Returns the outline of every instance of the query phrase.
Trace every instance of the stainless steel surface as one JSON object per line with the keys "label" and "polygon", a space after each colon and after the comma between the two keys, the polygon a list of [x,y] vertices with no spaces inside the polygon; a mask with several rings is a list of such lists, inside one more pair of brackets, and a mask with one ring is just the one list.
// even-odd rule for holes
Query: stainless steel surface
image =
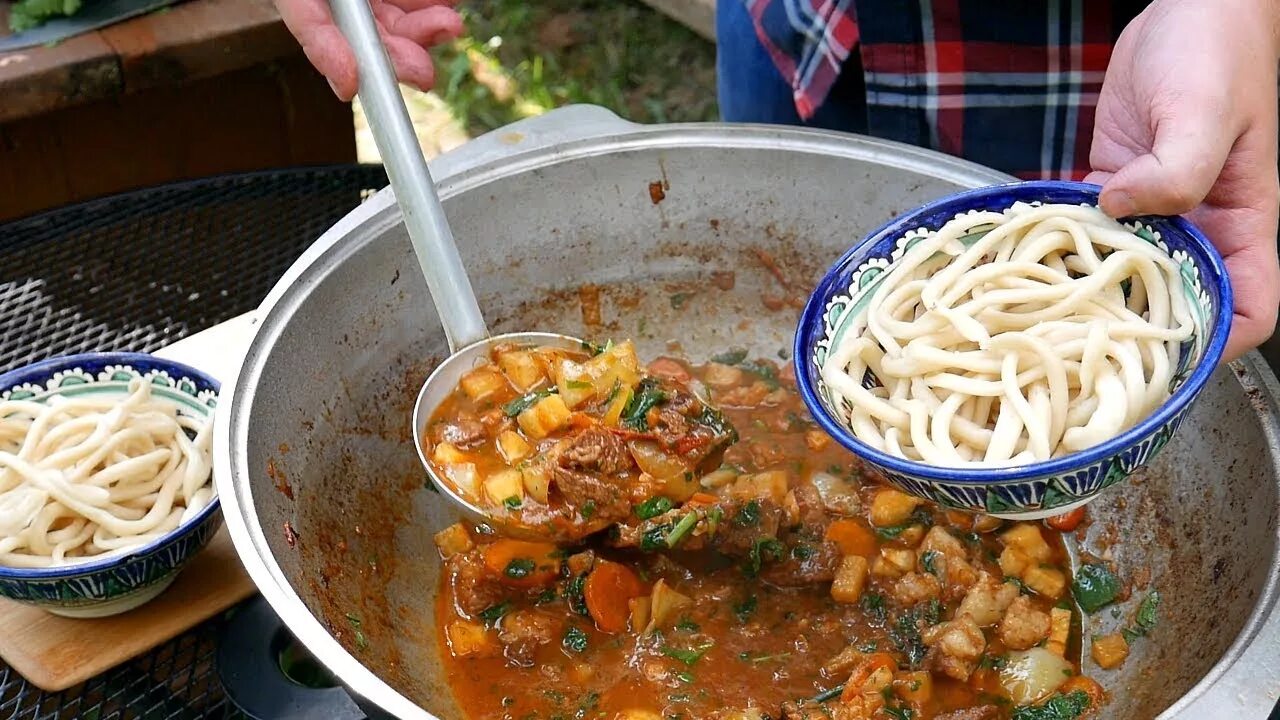
{"label": "stainless steel surface", "polygon": [[485,324],[455,242],[401,95],[392,66],[378,32],[368,0],[330,0],[334,19],[351,46],[357,61],[360,98],[390,181],[395,190],[422,274],[426,281],[437,310],[444,321],[444,330],[452,349],[478,342],[487,335]]}
{"label": "stainless steel surface", "polygon": [[[847,245],[895,214],[948,192],[1007,179],[995,172],[912,147],[830,133],[759,127],[629,125],[595,108],[572,108],[506,128],[441,158],[433,167],[454,229],[475,240],[461,248],[481,304],[497,331],[528,326],[587,337],[636,337],[641,354],[654,355],[677,341],[696,360],[734,344],[768,355],[790,344],[796,313],[766,310],[760,298],[779,291],[776,279],[755,261],[756,248],[770,251],[800,294]],[[293,633],[352,689],[402,718],[460,718],[440,669],[433,620],[438,563],[430,535],[456,518],[449,504],[424,488],[406,412],[421,382],[448,353],[448,344],[413,268],[411,249],[392,196],[384,191],[339,223],[293,267],[267,299],[245,365],[224,387],[216,435],[219,489],[229,529],[251,576]],[[1114,558],[1136,588],[1120,619],[1104,613],[1089,619],[1085,632],[1103,632],[1127,620],[1144,593],[1143,576],[1164,595],[1159,628],[1136,644],[1121,671],[1085,667],[1114,697],[1102,716],[1119,720],[1265,718],[1280,687],[1280,617],[1276,613],[1280,453],[1276,381],[1255,355],[1217,373],[1178,436],[1147,475],[1123,484],[1092,505],[1087,550]],[[586,326],[578,298],[581,287],[599,287],[603,325]],[[369,646],[360,650],[352,638],[344,612],[360,613]],[[709,284],[709,273],[727,268],[737,270],[731,291]],[[691,292],[694,314],[673,307]],[[297,533],[296,547],[286,539],[285,522]]]}

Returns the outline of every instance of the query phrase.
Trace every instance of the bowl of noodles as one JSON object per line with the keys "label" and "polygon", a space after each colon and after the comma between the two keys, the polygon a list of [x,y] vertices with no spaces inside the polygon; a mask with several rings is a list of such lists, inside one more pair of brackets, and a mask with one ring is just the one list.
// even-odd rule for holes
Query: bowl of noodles
{"label": "bowl of noodles", "polygon": [[983,188],[948,196],[895,219],[846,252],[825,275],[804,309],[795,341],[796,376],[802,396],[818,423],[836,440],[876,468],[899,489],[950,508],[1022,519],[1050,517],[1082,506],[1148,463],[1170,439],[1222,357],[1232,318],[1232,292],[1223,262],[1207,238],[1183,218],[1147,217],[1113,220],[1098,210],[1098,186],[1064,181],[1032,181]]}
{"label": "bowl of noodles", "polygon": [[193,368],[140,353],[91,353],[51,359],[0,375],[0,596],[70,617],[101,617],[126,612],[147,602],[165,590],[187,562],[206,546],[222,524],[218,500],[211,476],[211,436],[218,381]]}

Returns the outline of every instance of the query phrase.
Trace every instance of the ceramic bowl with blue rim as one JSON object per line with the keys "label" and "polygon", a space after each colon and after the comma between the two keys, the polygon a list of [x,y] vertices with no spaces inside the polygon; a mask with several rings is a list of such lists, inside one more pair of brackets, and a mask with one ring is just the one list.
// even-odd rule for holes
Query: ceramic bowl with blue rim
{"label": "ceramic bowl with blue rim", "polygon": [[[81,618],[112,616],[139,607],[164,591],[188,562],[209,543],[223,522],[216,495],[205,508],[164,536],[124,554],[48,568],[19,568],[0,566],[0,596],[39,607],[55,614]],[[126,397],[131,382],[138,379],[151,383],[153,399],[174,404],[180,414],[207,420],[215,411],[219,382],[194,368],[145,354],[133,353],[89,353],[50,359],[0,375],[0,402],[11,399],[44,402],[55,396],[76,397]]]}
{"label": "ceramic bowl with blue rim", "polygon": [[900,260],[909,244],[929,231],[935,231],[960,214],[975,211],[1004,211],[1018,202],[1098,206],[1099,186],[1065,181],[1029,181],[989,187],[953,194],[909,212],[885,225],[846,252],[824,276],[803,310],[795,340],[794,359],[798,387],[810,412],[828,434],[882,474],[893,487],[946,508],[991,514],[1002,518],[1031,520],[1052,516],[1081,507],[1146,464],[1169,442],[1221,359],[1232,319],[1232,291],[1222,259],[1206,237],[1190,223],[1179,217],[1138,217],[1121,221],[1134,234],[1162,250],[1180,265],[1195,332],[1182,346],[1182,362],[1170,384],[1171,396],[1156,412],[1108,442],[1043,462],[994,468],[950,468],[909,460],[880,451],[857,439],[821,378],[820,368],[831,348],[837,345],[890,269]]}

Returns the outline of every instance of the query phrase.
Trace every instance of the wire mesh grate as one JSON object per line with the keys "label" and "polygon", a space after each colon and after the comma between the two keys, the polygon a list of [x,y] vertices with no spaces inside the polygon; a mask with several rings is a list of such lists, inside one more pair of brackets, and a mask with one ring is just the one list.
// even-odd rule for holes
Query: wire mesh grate
{"label": "wire mesh grate", "polygon": [[[151,351],[253,309],[298,256],[327,229],[387,181],[381,166],[336,166],[222,176],[123,194],[59,209],[0,226],[0,373],[58,355],[90,351]],[[176,720],[241,717],[223,695],[214,667],[220,618],[216,618],[117,668],[61,693],[44,693],[0,661],[0,720]]]}

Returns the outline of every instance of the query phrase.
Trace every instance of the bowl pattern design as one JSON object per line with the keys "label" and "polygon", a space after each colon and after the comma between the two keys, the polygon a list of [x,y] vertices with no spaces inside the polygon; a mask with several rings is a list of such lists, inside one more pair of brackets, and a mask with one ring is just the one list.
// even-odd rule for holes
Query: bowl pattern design
{"label": "bowl pattern design", "polygon": [[[160,539],[122,555],[53,568],[20,568],[0,567],[0,596],[41,607],[53,613],[81,617],[96,617],[120,613],[142,604],[164,591],[185,564],[209,543],[223,523],[216,496],[199,514]],[[147,355],[128,353],[102,353],[56,358],[0,376],[0,401],[17,400],[43,402],[52,397],[123,396],[136,378],[151,383],[153,396],[176,405],[180,414],[208,419],[217,405],[218,382],[194,369]]]}
{"label": "bowl pattern design", "polygon": [[[1179,267],[1194,332],[1181,346],[1180,360],[1169,386],[1171,414],[1159,411],[1122,435],[1137,435],[1118,448],[1108,443],[1072,455],[1051,472],[1022,472],[1023,468],[1002,468],[987,481],[974,478],[972,469],[967,473],[879,455],[855,439],[845,419],[850,408],[842,397],[838,403],[822,379],[820,370],[832,347],[838,346],[847,334],[861,330],[860,317],[882,282],[910,248],[951,219],[985,209],[1004,210],[1018,202],[1027,202],[1037,192],[1047,201],[1096,206],[1096,188],[1081,183],[1020,183],[955,195],[957,205],[946,201],[924,208],[884,227],[838,260],[807,305],[796,340],[797,377],[809,409],[829,433],[879,471],[893,485],[910,494],[932,500],[943,507],[989,513],[1008,518],[1036,519],[1067,511],[1084,504],[1151,461],[1173,436],[1220,356],[1230,320],[1230,292],[1220,260],[1194,245],[1193,238],[1208,244],[1185,220],[1160,218],[1131,219],[1123,223],[1130,232],[1168,255]],[[995,227],[976,225],[960,242],[971,245]],[[862,384],[872,388],[880,383],[869,371]],[[1180,404],[1172,402],[1187,395]]]}

